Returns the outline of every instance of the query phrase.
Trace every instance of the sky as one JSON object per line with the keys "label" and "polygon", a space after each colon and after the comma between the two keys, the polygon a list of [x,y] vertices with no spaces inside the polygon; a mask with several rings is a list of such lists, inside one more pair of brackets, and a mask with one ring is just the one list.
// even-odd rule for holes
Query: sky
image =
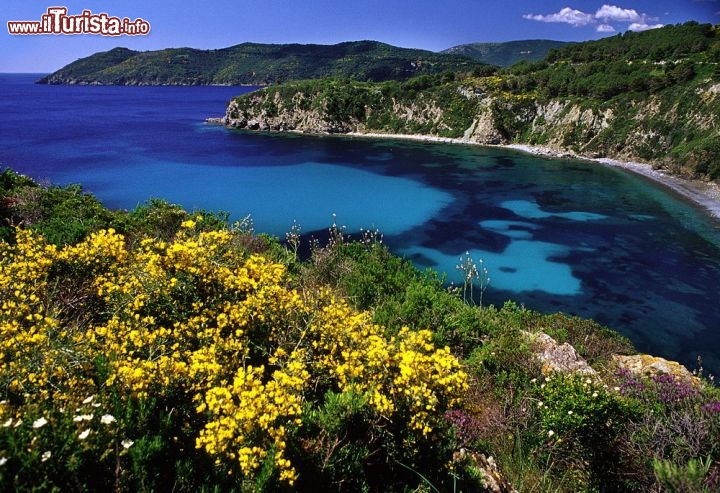
{"label": "sky", "polygon": [[[69,0],[2,0],[0,10],[3,26],[0,36],[0,73],[50,73],[79,58],[120,46],[142,51],[176,47],[210,49],[223,48],[244,42],[332,44],[347,41],[371,39],[399,46],[438,51],[461,44],[476,42],[498,42],[528,39],[548,39],[564,41],[581,41],[600,38],[632,30],[641,30],[693,20],[703,23],[720,24],[720,0],[504,0],[500,1],[480,0],[217,0],[198,2],[186,2],[179,0],[125,0],[121,1]],[[65,6],[69,16],[80,16],[84,10],[132,21],[142,19],[151,26],[147,35],[104,36],[99,34],[76,34],[12,35],[6,24],[10,21],[40,21],[49,7]]]}

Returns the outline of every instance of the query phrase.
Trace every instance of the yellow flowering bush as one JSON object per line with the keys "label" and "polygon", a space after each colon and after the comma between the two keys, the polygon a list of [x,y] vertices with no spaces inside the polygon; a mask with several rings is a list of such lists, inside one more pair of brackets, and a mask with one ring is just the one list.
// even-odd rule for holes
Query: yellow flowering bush
{"label": "yellow flowering bush", "polygon": [[[0,383],[2,420],[9,425],[0,429],[0,476],[2,484],[18,483],[18,469],[3,466],[31,442],[39,454],[22,459],[47,472],[54,462],[58,470],[81,470],[79,464],[105,463],[114,456],[106,484],[131,489],[138,467],[151,467],[153,458],[166,452],[188,461],[200,450],[206,453],[215,472],[252,481],[269,472],[280,484],[293,485],[301,472],[294,461],[313,440],[302,435],[305,413],[321,404],[325,392],[345,392],[363,396],[375,418],[405,429],[410,443],[428,437],[448,407],[455,405],[467,386],[465,374],[448,348],[435,348],[428,330],[413,331],[405,328],[391,337],[364,312],[357,312],[327,289],[298,291],[292,287],[284,266],[262,255],[246,253],[235,231],[199,231],[195,220],[187,220],[173,240],[146,239],[132,243],[112,229],[99,231],[78,244],[59,248],[47,244],[39,234],[17,229],[15,244],[0,243]],[[89,405],[99,406],[95,413],[79,411]],[[42,437],[31,425],[42,422]],[[100,435],[92,426],[108,425]],[[49,482],[70,480],[50,477]]]}
{"label": "yellow flowering bush", "polygon": [[313,349],[316,353],[315,362],[316,374],[332,377],[341,391],[350,390],[368,395],[371,406],[381,415],[390,417],[400,411],[408,418],[411,428],[425,434],[432,432],[432,418],[440,407],[448,407],[455,404],[459,395],[467,388],[466,374],[460,370],[458,360],[450,354],[450,348],[436,349],[431,342],[431,332],[424,330],[414,332],[405,327],[395,336],[388,338],[384,336],[384,327],[371,323],[371,315],[366,312],[355,313],[344,301],[334,298],[327,291],[314,302],[324,304],[313,309],[315,318],[310,326]]}

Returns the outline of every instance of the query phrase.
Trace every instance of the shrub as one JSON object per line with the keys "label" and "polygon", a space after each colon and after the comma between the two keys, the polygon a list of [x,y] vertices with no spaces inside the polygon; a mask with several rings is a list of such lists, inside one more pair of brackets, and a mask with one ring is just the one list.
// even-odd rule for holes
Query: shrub
{"label": "shrub", "polygon": [[[392,338],[367,312],[356,311],[321,285],[301,291],[289,287],[284,266],[244,249],[244,235],[225,230],[205,230],[203,218],[185,219],[172,240],[146,238],[129,246],[125,238],[112,230],[100,230],[74,246],[56,247],[32,231],[16,230],[16,244],[0,243],[0,419],[5,426],[0,431],[0,483],[4,489],[42,488],[69,490],[98,489],[142,490],[173,489],[195,491],[205,488],[275,490],[328,471],[332,484],[341,484],[361,468],[391,486],[410,482],[405,466],[440,474],[449,457],[441,443],[446,435],[444,413],[458,403],[467,386],[466,377],[449,349],[434,346],[431,331],[400,328]],[[359,421],[359,436],[348,437],[346,430]]]}
{"label": "shrub", "polygon": [[11,240],[13,231],[5,225],[28,227],[40,232],[52,243],[59,245],[71,244],[81,240],[89,233],[108,226],[113,216],[94,196],[83,192],[79,185],[42,187],[23,176],[6,169],[0,179],[0,217],[3,223],[3,228],[0,232],[0,239]]}
{"label": "shrub", "polygon": [[537,449],[555,474],[567,475],[571,471],[573,480],[592,484],[606,491],[625,491],[628,487],[620,471],[617,448],[617,438],[626,424],[633,419],[635,409],[618,394],[590,377],[577,374],[556,374],[537,382],[534,391],[537,401],[538,426],[536,431]]}
{"label": "shrub", "polygon": [[683,380],[671,375],[658,375],[650,377],[639,377],[622,370],[617,376],[620,392],[635,403],[640,415],[626,426],[622,444],[622,452],[632,467],[633,474],[641,484],[651,488],[657,480],[662,484],[665,480],[674,482],[673,472],[692,469],[696,472],[700,470],[692,462],[701,459],[709,461],[706,470],[708,481],[718,482],[717,475],[720,469],[717,460],[720,449],[720,398],[718,389],[698,381]]}

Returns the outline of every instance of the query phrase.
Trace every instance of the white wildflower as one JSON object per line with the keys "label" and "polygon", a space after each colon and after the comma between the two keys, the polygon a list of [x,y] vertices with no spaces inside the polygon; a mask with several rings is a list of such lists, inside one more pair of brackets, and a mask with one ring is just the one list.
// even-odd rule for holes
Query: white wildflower
{"label": "white wildflower", "polygon": [[573,413],[572,409],[571,411],[570,409],[567,414],[570,415],[574,414]]}
{"label": "white wildflower", "polygon": [[91,432],[91,431],[90,427],[79,434],[78,437],[81,440],[83,440],[87,438]]}
{"label": "white wildflower", "polygon": [[0,466],[4,466],[8,461],[8,458],[4,457],[0,457]]}
{"label": "white wildflower", "polygon": [[107,414],[102,416],[100,420],[102,424],[108,425],[113,423],[117,421],[116,420],[111,414]]}
{"label": "white wildflower", "polygon": [[124,439],[121,443],[122,446],[126,449],[130,448],[134,443],[134,441],[129,439]]}
{"label": "white wildflower", "polygon": [[93,416],[92,414],[85,414],[83,415],[78,415],[73,418],[73,421],[76,422],[88,421],[92,420]]}
{"label": "white wildflower", "polygon": [[92,395],[83,400],[82,404],[87,404],[91,403],[94,399],[94,397],[96,396]]}
{"label": "white wildflower", "polygon": [[37,429],[42,427],[48,423],[47,419],[43,417],[41,417],[33,422],[32,427]]}
{"label": "white wildflower", "polygon": [[15,423],[13,427],[16,428],[17,428],[22,425],[22,420],[20,419],[18,419]]}
{"label": "white wildflower", "polygon": [[7,421],[2,424],[2,427],[7,428],[11,426],[13,421],[12,417],[11,419],[10,417]]}
{"label": "white wildflower", "polygon": [[593,398],[597,398],[598,396],[598,392],[593,392],[592,396]]}
{"label": "white wildflower", "polygon": [[549,430],[548,432],[548,436],[551,437],[556,433],[552,430]]}
{"label": "white wildflower", "polygon": [[48,460],[51,456],[51,451],[47,451],[43,453],[41,457],[41,461],[44,462]]}

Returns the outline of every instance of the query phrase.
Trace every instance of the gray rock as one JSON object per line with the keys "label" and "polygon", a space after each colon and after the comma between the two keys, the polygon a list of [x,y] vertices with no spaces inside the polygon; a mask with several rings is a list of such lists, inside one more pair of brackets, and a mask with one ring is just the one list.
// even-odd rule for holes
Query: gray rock
{"label": "gray rock", "polygon": [[684,366],[674,361],[670,361],[663,358],[644,354],[636,355],[613,355],[613,362],[617,365],[618,369],[629,371],[631,374],[639,376],[670,375],[679,380],[695,385],[699,384],[700,380],[694,375]]}
{"label": "gray rock", "polygon": [[544,333],[532,333],[526,332],[528,337],[535,347],[535,356],[542,365],[542,372],[546,375],[554,372],[567,373],[577,373],[596,376],[597,372],[592,368],[588,364],[577,352],[571,345],[567,343],[559,344],[550,336]]}
{"label": "gray rock", "polygon": [[483,487],[482,493],[519,493],[504,476],[495,462],[493,457],[482,454],[461,449],[453,455],[453,462],[471,462],[479,470],[482,475]]}

